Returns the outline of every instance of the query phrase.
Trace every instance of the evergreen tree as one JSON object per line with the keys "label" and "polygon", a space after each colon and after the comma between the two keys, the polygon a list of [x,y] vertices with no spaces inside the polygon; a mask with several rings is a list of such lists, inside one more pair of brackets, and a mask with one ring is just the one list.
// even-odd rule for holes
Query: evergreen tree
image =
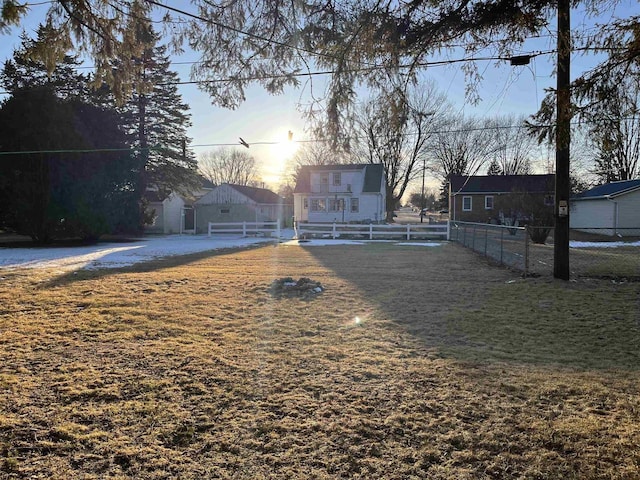
{"label": "evergreen tree", "polygon": [[60,100],[49,87],[34,87],[14,94],[0,107],[0,149],[11,154],[3,155],[0,164],[0,226],[30,236],[36,241],[47,242],[53,239],[75,237],[93,240],[103,234],[121,230],[133,231],[140,225],[136,196],[132,181],[137,175],[130,158],[124,135],[120,130],[114,112],[90,105],[78,99]]}
{"label": "evergreen tree", "polygon": [[37,40],[31,39],[24,32],[21,36],[21,46],[13,52],[13,57],[5,61],[3,69],[0,73],[0,86],[9,93],[14,93],[38,87],[45,87],[59,98],[82,98],[88,101],[90,76],[78,73],[77,69],[80,63],[75,56],[66,55],[58,62],[53,70],[49,72],[43,61],[34,58],[30,53],[38,41],[42,40],[44,28],[40,26],[37,31]]}
{"label": "evergreen tree", "polygon": [[186,148],[190,141],[185,130],[191,125],[188,105],[184,103],[177,89],[178,74],[170,70],[170,62],[164,44],[146,50],[140,61],[142,65],[143,87],[138,88],[123,109],[124,123],[133,149],[138,151],[145,166],[144,174],[140,179],[139,187],[143,192],[148,185],[165,192],[176,191],[186,193],[198,184],[197,169],[197,162],[193,153]]}
{"label": "evergreen tree", "polygon": [[487,175],[502,175],[502,171],[496,159],[492,160],[489,166],[487,171]]}

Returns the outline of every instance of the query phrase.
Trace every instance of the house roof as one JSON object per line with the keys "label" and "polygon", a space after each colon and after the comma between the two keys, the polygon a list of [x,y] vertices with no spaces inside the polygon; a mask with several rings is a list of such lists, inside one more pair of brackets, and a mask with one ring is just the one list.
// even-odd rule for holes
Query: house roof
{"label": "house roof", "polygon": [[452,175],[450,180],[451,184],[451,190],[453,195],[464,194],[478,194],[501,193],[507,193],[515,191],[525,191],[531,193],[537,193],[552,192],[554,189],[554,174],[548,174],[546,175],[498,175],[470,176]]}
{"label": "house roof", "polygon": [[365,170],[363,188],[363,193],[374,193],[379,192],[384,173],[383,164],[338,164],[334,165],[310,165],[302,166],[298,174],[294,193],[307,193],[311,191],[311,172],[317,172],[346,171],[352,171]]}
{"label": "house roof", "polygon": [[283,203],[284,199],[272,191],[267,189],[233,184],[227,184],[227,185],[259,204],[279,204]]}
{"label": "house roof", "polygon": [[606,198],[619,196],[640,189],[640,179],[633,180],[629,180],[613,182],[598,186],[592,188],[574,196],[571,200],[589,200]]}

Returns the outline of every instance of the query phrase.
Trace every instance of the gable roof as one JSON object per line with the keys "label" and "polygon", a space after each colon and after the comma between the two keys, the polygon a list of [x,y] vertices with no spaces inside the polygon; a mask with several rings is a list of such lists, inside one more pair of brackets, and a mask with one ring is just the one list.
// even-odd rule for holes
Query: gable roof
{"label": "gable roof", "polygon": [[363,193],[374,193],[379,192],[382,182],[384,171],[382,164],[337,164],[333,165],[306,165],[301,167],[297,177],[296,185],[294,189],[294,193],[307,193],[311,191],[311,172],[317,172],[346,171],[359,171],[364,170]]}
{"label": "gable roof", "polygon": [[640,179],[633,180],[617,181],[594,187],[574,196],[571,200],[586,200],[599,199],[619,196],[640,189]]}
{"label": "gable roof", "polygon": [[554,191],[554,180],[555,176],[551,174],[543,175],[496,175],[472,176],[452,175],[450,179],[451,189],[452,195],[463,194],[509,193],[515,191],[525,191],[531,193],[545,193]]}
{"label": "gable roof", "polygon": [[259,204],[279,204],[283,203],[284,199],[272,191],[267,189],[233,184],[225,184]]}

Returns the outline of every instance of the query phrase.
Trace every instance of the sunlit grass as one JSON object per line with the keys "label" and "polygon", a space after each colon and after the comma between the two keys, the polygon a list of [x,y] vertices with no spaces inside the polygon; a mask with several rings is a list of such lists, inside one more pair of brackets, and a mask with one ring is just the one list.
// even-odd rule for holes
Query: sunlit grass
{"label": "sunlit grass", "polygon": [[[239,252],[185,257],[122,270],[82,272],[61,277],[51,270],[5,273],[0,288],[0,478],[368,478],[524,478],[553,479],[638,478],[640,432],[638,284],[619,284],[606,280],[567,282],[519,278],[452,244],[430,249],[382,245],[311,248],[272,246]],[[310,277],[326,289],[314,297],[275,297],[269,290],[273,280],[286,277]]]}

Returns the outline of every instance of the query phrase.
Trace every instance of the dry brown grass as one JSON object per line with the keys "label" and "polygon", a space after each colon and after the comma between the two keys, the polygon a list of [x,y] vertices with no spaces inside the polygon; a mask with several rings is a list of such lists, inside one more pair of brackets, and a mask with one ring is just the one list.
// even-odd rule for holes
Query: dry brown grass
{"label": "dry brown grass", "polygon": [[[431,249],[378,244],[313,248],[270,246],[244,251],[177,258],[124,270],[57,275],[53,272],[3,272],[0,287],[0,478],[210,478],[559,479],[640,479],[639,285],[596,281],[567,283],[538,279],[523,280],[453,244]],[[270,296],[269,287],[275,278],[305,276],[322,283],[326,291],[312,299]]]}

